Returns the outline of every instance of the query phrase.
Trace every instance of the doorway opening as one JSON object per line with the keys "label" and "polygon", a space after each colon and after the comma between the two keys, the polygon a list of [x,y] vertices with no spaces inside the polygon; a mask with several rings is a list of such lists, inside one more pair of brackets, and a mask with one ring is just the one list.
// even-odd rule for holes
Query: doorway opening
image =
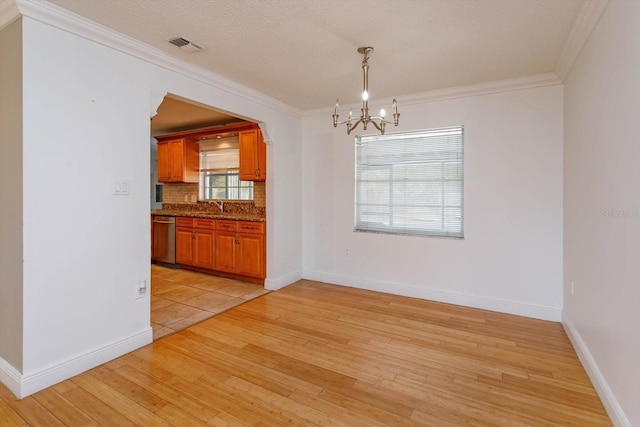
{"label": "doorway opening", "polygon": [[[152,219],[152,256],[173,251],[176,256],[168,264],[165,258],[152,259],[151,272],[151,322],[154,340],[190,326],[268,292],[261,286],[230,275],[224,277],[206,270],[214,267],[196,268],[180,259],[181,236],[185,235],[185,229],[178,228],[185,222],[178,220],[174,226],[181,235],[155,239],[154,221]],[[151,122],[150,145],[151,156],[150,207],[152,218],[181,217],[175,212],[188,212],[184,218],[190,218],[193,211],[219,205],[220,213],[237,210],[252,213],[263,220],[266,211],[265,182],[252,182],[252,191],[257,197],[252,200],[226,200],[222,203],[202,200],[202,175],[212,173],[203,170],[201,165],[195,177],[168,182],[158,170],[158,140],[164,140],[174,134],[178,135],[202,129],[223,129],[255,124],[204,105],[168,93],[164,98]],[[200,157],[216,143],[210,139],[200,138],[192,144]],[[227,159],[233,151],[228,149],[218,157]],[[226,134],[215,135],[223,139],[232,140],[234,135]],[[168,243],[176,247],[167,248],[159,247]],[[210,231],[212,245],[214,231]],[[208,237],[203,233],[203,240]]]}

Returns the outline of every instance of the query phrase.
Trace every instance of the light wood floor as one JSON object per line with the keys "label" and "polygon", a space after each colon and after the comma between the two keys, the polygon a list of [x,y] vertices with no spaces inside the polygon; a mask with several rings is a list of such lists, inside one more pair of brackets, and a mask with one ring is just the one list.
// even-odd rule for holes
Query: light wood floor
{"label": "light wood floor", "polygon": [[244,282],[181,269],[174,269],[152,264],[151,269],[151,313],[150,317],[154,340],[186,328],[247,301],[267,293],[263,286],[251,283]]}
{"label": "light wood floor", "polygon": [[560,324],[311,282],[303,280],[280,291],[269,293],[62,383],[18,401],[0,385],[0,424],[43,426],[153,426],[157,425],[244,426],[322,425],[339,426],[590,426],[611,425],[601,404]]}

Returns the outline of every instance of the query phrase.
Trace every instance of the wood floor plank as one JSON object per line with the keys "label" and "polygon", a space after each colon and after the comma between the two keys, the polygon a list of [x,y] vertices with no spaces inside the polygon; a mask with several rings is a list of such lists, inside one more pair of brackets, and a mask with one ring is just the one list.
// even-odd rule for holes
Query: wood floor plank
{"label": "wood floor plank", "polygon": [[80,387],[75,387],[63,393],[64,397],[85,413],[90,414],[91,418],[101,425],[116,425],[126,427],[135,425],[129,420],[113,408],[104,403],[88,392]]}
{"label": "wood floor plank", "polygon": [[167,404],[157,411],[156,415],[167,421],[170,425],[174,426],[187,427],[206,427],[210,424],[208,424],[183,411],[177,407],[173,405]]}
{"label": "wood floor plank", "polygon": [[324,426],[347,427],[349,425],[329,415],[304,405],[298,403],[277,393],[274,393],[254,383],[249,382],[237,377],[231,377],[225,384],[254,398],[267,402],[273,407],[285,412],[297,415],[309,423],[313,423]]}
{"label": "wood floor plank", "polygon": [[48,388],[33,395],[33,398],[39,402],[42,406],[52,413],[66,426],[79,426],[90,422],[91,418],[79,409],[52,388]]}
{"label": "wood floor plank", "polygon": [[137,425],[164,427],[170,425],[162,419],[135,402],[129,399],[98,379],[89,374],[83,374],[74,378],[74,382],[99,400],[116,410]]}
{"label": "wood floor plank", "polygon": [[[284,425],[389,427],[394,426],[608,426],[612,425],[561,324],[557,323],[303,280],[223,313],[22,400],[16,400],[6,388],[0,387],[0,426],[20,426],[154,426],[280,426]],[[180,280],[202,280],[198,277],[158,270],[172,289],[181,286]]]}
{"label": "wood floor plank", "polygon": [[152,376],[129,365],[125,365],[120,367],[113,371],[114,375],[119,375],[137,384],[146,390],[156,395],[168,403],[179,408],[188,414],[201,421],[206,422],[217,416],[219,412],[184,394]]}
{"label": "wood floor plank", "polygon": [[36,427],[64,427],[64,424],[55,415],[40,404],[32,395],[21,400],[17,400],[10,403],[11,408],[22,418],[27,421],[28,425]]}
{"label": "wood floor plank", "polygon": [[8,403],[3,400],[0,400],[0,417],[1,425],[12,426],[28,426],[27,421],[20,416]]}

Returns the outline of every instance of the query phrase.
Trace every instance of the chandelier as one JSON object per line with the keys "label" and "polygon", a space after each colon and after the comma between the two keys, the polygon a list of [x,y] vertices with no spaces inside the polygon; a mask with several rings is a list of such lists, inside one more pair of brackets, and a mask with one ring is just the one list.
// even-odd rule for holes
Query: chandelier
{"label": "chandelier", "polygon": [[349,117],[346,121],[339,122],[339,101],[337,98],[333,116],[333,125],[335,128],[339,124],[346,124],[347,128],[347,135],[361,123],[365,132],[370,122],[383,134],[385,133],[385,126],[388,124],[398,125],[400,115],[398,112],[396,99],[394,98],[392,103],[393,115],[393,121],[389,121],[385,119],[385,110],[382,108],[379,116],[370,116],[369,112],[368,103],[369,96],[368,89],[368,72],[369,66],[368,64],[369,54],[374,50],[373,47],[359,47],[358,52],[364,56],[362,63],[364,89],[362,95],[363,102],[360,117],[356,120],[353,116],[352,110],[349,111]]}

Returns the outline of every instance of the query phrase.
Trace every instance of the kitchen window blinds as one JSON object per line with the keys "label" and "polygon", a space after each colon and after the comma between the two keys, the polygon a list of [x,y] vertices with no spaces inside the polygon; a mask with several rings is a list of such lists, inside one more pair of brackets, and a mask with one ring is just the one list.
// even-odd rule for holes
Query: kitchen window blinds
{"label": "kitchen window blinds", "polygon": [[253,181],[240,181],[239,176],[239,149],[237,136],[204,141],[199,144],[200,156],[200,177],[199,196],[200,200],[222,199],[247,200],[253,200]]}
{"label": "kitchen window blinds", "polygon": [[463,149],[463,126],[394,134],[356,137],[356,149],[355,230],[362,231],[462,238],[464,234],[463,207],[464,172]]}

